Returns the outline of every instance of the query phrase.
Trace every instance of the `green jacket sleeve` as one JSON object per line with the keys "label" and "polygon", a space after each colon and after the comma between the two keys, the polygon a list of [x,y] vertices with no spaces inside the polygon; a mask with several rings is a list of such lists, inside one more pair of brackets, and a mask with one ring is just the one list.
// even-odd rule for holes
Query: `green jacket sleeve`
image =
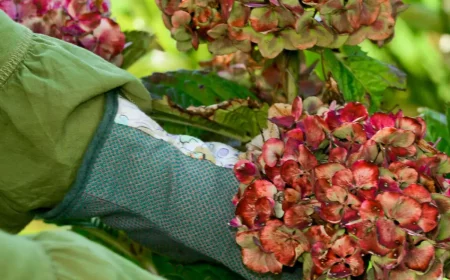
{"label": "green jacket sleeve", "polygon": [[77,234],[67,231],[52,231],[42,232],[36,235],[24,237],[25,236],[13,236],[0,231],[0,268],[2,280],[15,280],[19,279],[36,280],[74,280],[78,279],[89,280],[109,280],[113,279],[128,280],[164,280],[160,276],[153,275],[129,261],[114,253],[108,249],[89,240]]}
{"label": "green jacket sleeve", "polygon": [[26,28],[12,21],[4,12],[0,10],[0,174],[0,228],[10,232],[18,232],[33,218],[32,211],[37,209],[50,208],[60,202],[72,184],[84,154],[102,118],[105,101],[105,92],[118,88],[123,95],[136,104],[145,112],[149,112],[151,108],[150,96],[139,80],[128,73],[86,50],[53,38],[33,33]]}

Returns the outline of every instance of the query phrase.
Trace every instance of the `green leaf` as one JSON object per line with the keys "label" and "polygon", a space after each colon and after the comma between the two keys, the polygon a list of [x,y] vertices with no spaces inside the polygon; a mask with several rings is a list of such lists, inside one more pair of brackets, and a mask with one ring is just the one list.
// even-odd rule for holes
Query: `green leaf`
{"label": "green leaf", "polygon": [[338,84],[339,88],[343,95],[345,101],[356,101],[363,102],[367,96],[370,98],[371,104],[370,110],[373,112],[379,109],[383,95],[387,89],[391,89],[406,90],[406,78],[405,74],[393,66],[389,65],[370,57],[358,47],[352,47],[346,46],[342,48],[343,55],[340,56],[329,49],[324,50],[324,63]]}
{"label": "green leaf", "polygon": [[428,108],[419,108],[419,111],[424,119],[427,125],[427,129],[426,140],[431,142],[435,142],[440,140],[436,148],[445,153],[450,154],[450,124],[448,120],[450,115],[450,113],[447,114],[447,117],[443,114]]}
{"label": "green leaf", "polygon": [[156,42],[155,38],[152,34],[142,31],[130,31],[126,32],[125,31],[126,41],[129,45],[123,50],[123,59],[122,68],[125,69],[129,68],[131,66],[151,50],[154,49],[160,48]]}
{"label": "green leaf", "polygon": [[269,106],[266,104],[260,104],[256,101],[239,99],[234,99],[210,106],[192,107],[184,109],[174,104],[168,96],[165,96],[161,99],[153,99],[153,109],[150,115],[154,120],[167,124],[171,123],[199,129],[217,134],[243,142],[247,142],[260,133],[260,130],[266,127]]}
{"label": "green leaf", "polygon": [[143,78],[143,83],[151,93],[161,97],[165,95],[169,96],[171,100],[183,108],[187,108],[191,106],[213,105],[223,101],[235,98],[242,98],[240,99],[250,98],[257,100],[256,96],[247,88],[236,83],[225,79],[213,73],[202,71],[193,71],[181,70],[176,72],[156,73],[148,77]]}

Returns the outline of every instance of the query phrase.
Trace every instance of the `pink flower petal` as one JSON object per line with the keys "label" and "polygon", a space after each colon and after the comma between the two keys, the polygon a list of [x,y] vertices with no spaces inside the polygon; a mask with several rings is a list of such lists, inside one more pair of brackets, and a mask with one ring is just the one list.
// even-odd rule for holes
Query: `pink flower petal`
{"label": "pink flower petal", "polygon": [[281,139],[272,138],[267,140],[264,144],[262,148],[262,152],[263,158],[265,162],[268,166],[272,167],[276,166],[284,151],[284,143]]}
{"label": "pink flower petal", "polygon": [[341,279],[346,278],[352,274],[351,271],[350,267],[348,267],[343,263],[335,263],[331,268],[328,273],[329,276],[333,278]]}
{"label": "pink flower petal", "polygon": [[337,128],[333,131],[333,136],[342,141],[347,141],[351,143],[348,143],[352,145],[355,143],[362,144],[366,142],[367,138],[366,134],[362,125],[358,123],[344,123],[344,124]]}
{"label": "pink flower petal", "polygon": [[275,185],[278,190],[284,190],[285,186],[286,186],[286,182],[282,179],[281,174],[281,168],[279,167],[270,167],[266,165],[264,168],[266,175],[271,182]]}
{"label": "pink flower petal", "polygon": [[93,31],[93,35],[98,39],[99,45],[95,53],[108,60],[117,55],[123,51],[125,44],[125,35],[121,31],[120,27],[117,23],[112,20],[108,18],[102,18],[99,26]]}
{"label": "pink flower petal", "polygon": [[[296,190],[291,188],[287,188],[284,192],[283,209],[285,211],[286,211],[295,204],[301,200],[301,193]],[[284,217],[286,218],[286,214]]]}
{"label": "pink flower petal", "polygon": [[421,206],[418,202],[411,198],[406,196],[401,196],[398,200],[394,208],[389,211],[387,215],[394,219],[398,222],[400,226],[407,226],[411,224],[416,224],[420,218],[422,213]]}
{"label": "pink flower petal", "polygon": [[81,28],[86,32],[90,32],[97,28],[100,24],[102,19],[102,15],[100,13],[96,12],[91,12],[93,13],[88,13],[80,15],[78,19],[78,23],[79,23]]}
{"label": "pink flower petal", "polygon": [[364,262],[360,254],[358,253],[356,253],[351,256],[347,258],[346,258],[345,262],[350,266],[352,276],[359,276],[363,274],[365,270],[365,267]]}
{"label": "pink flower petal", "polygon": [[347,189],[345,187],[335,186],[331,186],[325,190],[325,195],[327,199],[327,201],[332,202],[340,202],[338,203],[343,204],[347,201],[348,193]]}
{"label": "pink flower petal", "polygon": [[11,19],[16,20],[17,20],[18,13],[16,3],[15,5],[14,0],[3,0],[5,1],[0,1],[0,10],[3,10]]}
{"label": "pink flower petal", "polygon": [[385,145],[390,145],[396,147],[408,147],[413,144],[415,140],[415,136],[413,132],[409,131],[390,127],[386,127],[377,132],[372,138],[375,142],[381,143]]}
{"label": "pink flower petal", "polygon": [[309,241],[312,245],[316,243],[317,242],[321,242],[325,244],[327,244],[331,242],[331,237],[327,232],[324,226],[322,225],[314,225],[307,229],[306,233],[305,233]]}
{"label": "pink flower petal", "polygon": [[344,235],[335,241],[332,246],[331,249],[335,254],[341,258],[345,258],[346,256],[353,255],[357,250],[357,243],[350,236],[346,235]]}

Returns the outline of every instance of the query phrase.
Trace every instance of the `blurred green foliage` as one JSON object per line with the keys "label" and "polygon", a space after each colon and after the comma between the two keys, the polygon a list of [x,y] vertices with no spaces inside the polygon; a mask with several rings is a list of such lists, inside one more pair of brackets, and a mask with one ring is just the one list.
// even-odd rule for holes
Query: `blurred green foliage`
{"label": "blurred green foliage", "polygon": [[[418,115],[417,107],[427,107],[442,113],[446,111],[446,104],[450,103],[450,0],[403,0],[410,5],[408,10],[400,15],[396,25],[395,38],[382,48],[368,42],[362,43],[362,49],[373,57],[392,64],[407,73],[408,91],[391,91],[383,97],[384,109],[400,107],[409,115]],[[185,53],[179,52],[176,48],[176,43],[170,36],[170,32],[166,29],[162,20],[161,13],[153,0],[112,0],[113,15],[124,31],[138,30],[147,31],[155,35],[162,50],[153,50],[131,66],[128,70],[138,77],[144,77],[156,72],[163,72],[181,69],[199,69],[199,62],[209,60],[211,56],[204,45],[200,47],[198,51],[192,51]]]}

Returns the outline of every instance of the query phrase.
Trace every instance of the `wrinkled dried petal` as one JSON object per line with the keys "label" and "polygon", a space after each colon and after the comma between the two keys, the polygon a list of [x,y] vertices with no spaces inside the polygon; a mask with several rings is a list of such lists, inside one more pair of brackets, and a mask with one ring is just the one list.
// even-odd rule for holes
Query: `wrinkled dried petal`
{"label": "wrinkled dried petal", "polygon": [[379,219],[376,221],[376,225],[378,236],[378,240],[380,244],[388,248],[394,248],[402,245],[405,241],[406,234],[404,230],[396,226],[392,220],[384,219]]}
{"label": "wrinkled dried petal", "polygon": [[337,172],[346,168],[342,164],[336,163],[326,163],[317,166],[314,168],[315,178],[318,179],[325,179],[330,180],[336,172]]}
{"label": "wrinkled dried petal", "polygon": [[303,120],[303,124],[305,129],[304,134],[305,132],[306,141],[313,149],[317,149],[321,143],[325,140],[325,134],[323,130],[315,116],[308,116]]}
{"label": "wrinkled dried petal", "polygon": [[312,222],[312,220],[310,216],[314,211],[311,206],[303,205],[295,205],[291,207],[285,212],[284,219],[286,226],[293,228],[303,229],[310,225]]}
{"label": "wrinkled dried petal", "polygon": [[438,208],[433,205],[429,203],[425,203],[423,204],[422,205],[422,214],[417,224],[424,232],[429,232],[437,227],[438,223],[438,219],[439,213]]}
{"label": "wrinkled dried petal", "polygon": [[414,199],[418,202],[420,203],[431,202],[432,198],[430,192],[422,186],[418,184],[411,184],[403,190],[403,194],[408,196]]}
{"label": "wrinkled dried petal", "polygon": [[318,162],[316,158],[308,148],[304,145],[300,145],[298,146],[299,154],[298,161],[303,169],[308,171],[311,170],[318,165]]}
{"label": "wrinkled dried petal", "polygon": [[426,272],[432,263],[435,256],[435,251],[434,247],[431,243],[427,241],[420,242],[420,244],[409,251],[404,260],[406,266],[410,269],[421,272]]}
{"label": "wrinkled dried petal", "polygon": [[363,161],[358,161],[353,164],[351,168],[355,182],[355,185],[359,188],[368,188],[377,187],[378,183],[378,179],[379,173],[378,167],[374,164]]}
{"label": "wrinkled dried petal", "polygon": [[309,242],[304,234],[299,230],[295,229],[291,229],[283,225],[282,221],[274,220],[270,220],[262,230],[260,235],[261,243],[266,251],[273,252],[277,260],[281,263],[288,266],[293,266],[295,263],[298,257],[310,248]]}
{"label": "wrinkled dried petal", "polygon": [[384,214],[382,206],[379,201],[373,200],[365,200],[362,204],[359,211],[361,219],[366,220],[374,221],[378,218],[384,216]]}

